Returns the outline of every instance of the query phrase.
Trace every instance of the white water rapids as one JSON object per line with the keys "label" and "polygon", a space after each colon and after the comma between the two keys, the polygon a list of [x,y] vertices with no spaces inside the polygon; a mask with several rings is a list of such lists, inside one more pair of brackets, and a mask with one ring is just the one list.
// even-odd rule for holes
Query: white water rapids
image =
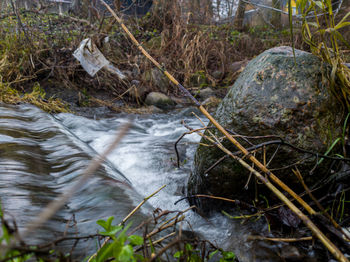
{"label": "white water rapids", "polygon": [[[122,220],[138,203],[164,185],[167,186],[150,200],[140,213],[132,218],[137,223],[150,216],[155,208],[174,211],[187,209],[189,205],[186,200],[180,201],[177,205],[173,204],[186,195],[186,184],[190,173],[195,151],[200,138],[197,134],[187,135],[178,145],[182,165],[177,169],[174,145],[177,140],[187,130],[181,123],[182,119],[193,128],[202,127],[201,123],[192,114],[193,108],[171,113],[134,116],[133,124],[126,136],[114,151],[108,156],[108,160],[72,198],[29,240],[48,241],[61,236],[74,215],[76,224],[68,228],[68,235],[80,234],[85,235],[96,233],[98,229],[95,221],[114,216],[117,223]],[[56,198],[76,181],[93,156],[104,151],[113,138],[116,132],[131,116],[123,114],[112,115],[108,118],[95,119],[69,114],[50,115],[33,106],[25,105],[11,106],[0,104],[0,198],[3,209],[10,219],[15,218],[20,230],[30,221],[51,201]],[[190,229],[189,224],[197,235],[210,241],[223,249],[235,252],[241,261],[282,261],[280,254],[282,245],[260,241],[247,241],[247,236],[261,233],[268,228],[263,219],[250,223],[241,224],[242,220],[232,220],[219,213],[203,218],[195,212],[187,212],[183,229]],[[95,250],[94,242],[80,242],[77,251],[85,256]],[[125,179],[131,181],[132,189],[123,183]],[[73,243],[66,243],[67,249]]]}

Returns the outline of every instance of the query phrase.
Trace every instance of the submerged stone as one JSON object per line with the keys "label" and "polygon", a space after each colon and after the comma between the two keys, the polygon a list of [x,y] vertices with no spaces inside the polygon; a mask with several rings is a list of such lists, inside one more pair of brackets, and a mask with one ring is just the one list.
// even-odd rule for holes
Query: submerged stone
{"label": "submerged stone", "polygon": [[145,102],[148,105],[153,105],[162,109],[168,109],[173,108],[176,104],[173,100],[166,95],[162,93],[158,92],[152,92],[147,95]]}
{"label": "submerged stone", "polygon": [[[224,127],[240,135],[249,136],[265,136],[258,139],[246,137],[248,139],[236,138],[247,148],[269,141],[281,139],[297,147],[321,153],[325,153],[335,139],[341,136],[341,109],[338,103],[329,92],[327,76],[329,72],[329,68],[321,62],[319,58],[307,52],[296,50],[295,65],[292,48],[288,47],[278,47],[266,51],[251,61],[239,77],[217,109],[214,118]],[[215,146],[204,146],[211,143],[203,138],[195,156],[194,168],[189,180],[188,189],[188,195],[202,193],[231,198],[246,199],[251,199],[255,193],[254,178],[248,181],[249,173],[237,162],[230,158],[225,159],[215,167],[211,168],[225,154]],[[301,153],[290,147],[275,145],[266,146],[266,164],[272,159],[268,165],[281,180],[298,191],[298,182],[290,167],[298,167],[306,182],[310,186],[321,180],[328,170],[327,161],[316,167],[316,163],[320,160],[306,153]],[[226,140],[222,143],[233,152],[238,150]],[[263,163],[262,149],[253,154]],[[218,131],[210,129],[218,137],[223,137]],[[258,194],[261,193],[262,186],[258,185]]]}

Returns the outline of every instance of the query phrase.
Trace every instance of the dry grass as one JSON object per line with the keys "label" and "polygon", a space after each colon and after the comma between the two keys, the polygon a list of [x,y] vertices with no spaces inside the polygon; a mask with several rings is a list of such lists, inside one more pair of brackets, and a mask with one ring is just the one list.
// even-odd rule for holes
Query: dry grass
{"label": "dry grass", "polygon": [[[14,14],[0,17],[0,74],[3,82],[20,92],[32,92],[33,82],[39,82],[43,88],[47,86],[62,86],[66,88],[89,93],[101,90],[110,94],[110,100],[123,99],[126,104],[142,101],[143,97],[134,97],[129,92],[132,80],[138,80],[147,92],[153,90],[158,91],[154,81],[147,76],[152,67],[124,35],[118,25],[113,25],[112,30],[108,31],[109,18],[92,19],[93,23],[81,18],[40,13],[34,12],[19,12],[19,19]],[[156,60],[162,64],[182,83],[187,87],[194,90],[207,86],[218,88],[223,87],[223,94],[227,87],[233,84],[238,75],[231,65],[235,62],[250,59],[265,50],[274,46],[284,44],[290,45],[288,31],[284,32],[275,31],[265,28],[251,28],[245,32],[239,32],[229,25],[202,25],[188,23],[177,1],[167,1],[161,0],[159,5],[154,6],[153,12],[140,19],[131,18],[126,21],[127,25],[138,40],[143,44]],[[93,78],[87,75],[72,56],[72,52],[77,48],[81,40],[88,37],[93,37],[105,56],[121,70],[127,73],[128,77],[127,81],[121,81],[115,76],[102,70]],[[106,35],[110,35],[110,41],[106,46],[100,41]],[[175,88],[168,91],[174,95],[180,95]],[[296,38],[296,46],[302,46],[300,38]]]}

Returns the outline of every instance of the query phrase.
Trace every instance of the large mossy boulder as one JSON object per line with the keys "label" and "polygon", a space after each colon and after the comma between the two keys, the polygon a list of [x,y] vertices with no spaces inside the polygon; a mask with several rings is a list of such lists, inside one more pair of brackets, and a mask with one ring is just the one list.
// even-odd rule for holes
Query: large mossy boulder
{"label": "large mossy boulder", "polygon": [[[279,138],[297,147],[316,152],[325,153],[335,139],[341,135],[341,108],[338,103],[328,91],[329,83],[327,79],[329,67],[322,63],[318,57],[306,52],[295,49],[296,61],[295,65],[292,49],[288,47],[278,47],[266,51],[251,61],[249,63],[218,107],[214,117],[223,127],[240,135],[249,136],[245,139],[236,137],[246,148]],[[249,173],[239,163],[228,157],[215,167],[210,169],[225,154],[215,146],[204,146],[211,143],[203,139],[196,152],[193,171],[188,184],[188,195],[203,193],[237,199],[252,199],[255,193],[254,178],[251,178],[246,189]],[[296,190],[298,190],[298,181],[290,168],[297,166],[309,186],[320,180],[329,170],[328,161],[322,161],[322,165],[315,166],[320,159],[309,154],[298,152],[292,147],[274,145],[266,146],[266,164],[274,156],[268,166],[282,180]],[[226,140],[222,143],[233,152],[238,151]],[[263,161],[263,155],[262,150],[255,152],[257,160]],[[219,137],[223,136],[215,129],[208,129]],[[264,190],[262,186],[258,184],[258,194]],[[266,136],[257,140],[256,136]],[[248,139],[252,144],[248,143]]]}

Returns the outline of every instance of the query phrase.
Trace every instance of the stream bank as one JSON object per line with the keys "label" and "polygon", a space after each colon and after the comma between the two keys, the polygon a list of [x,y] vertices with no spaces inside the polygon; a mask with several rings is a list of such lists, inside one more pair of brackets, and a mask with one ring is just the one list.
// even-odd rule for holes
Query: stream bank
{"label": "stream bank", "polygon": [[[161,92],[180,104],[184,103],[181,93],[164,78],[161,73],[150,64],[126,38],[118,25],[114,25],[106,33],[111,17],[100,21],[95,18],[89,21],[82,17],[77,17],[66,14],[62,16],[42,11],[27,11],[19,10],[18,15],[4,13],[0,18],[0,56],[4,59],[0,59],[1,88],[0,100],[9,103],[18,103],[25,94],[29,94],[38,86],[44,93],[34,96],[39,100],[54,97],[68,103],[72,111],[81,106],[92,106],[107,103],[110,109],[118,111],[124,107],[137,108],[144,105],[147,95],[152,92]],[[232,25],[205,25],[187,24],[177,11],[179,7],[175,5],[174,7],[162,6],[136,21],[132,17],[125,22],[135,36],[159,63],[166,65],[168,71],[198,98],[202,95],[212,93],[214,97],[222,99],[249,59],[269,48],[289,41],[288,30],[281,31],[258,27],[242,32],[236,31]],[[91,37],[99,49],[126,77],[123,81],[110,72],[102,70],[94,77],[90,77],[82,68],[79,63],[72,55],[82,40]],[[14,91],[18,92],[18,99],[12,99]],[[208,103],[217,105],[217,101],[208,99]],[[60,106],[61,110],[67,110],[66,106]],[[52,111],[61,111],[53,106]],[[103,40],[108,34],[108,41]],[[202,101],[210,98],[205,96]],[[25,102],[33,101],[27,98]]]}

